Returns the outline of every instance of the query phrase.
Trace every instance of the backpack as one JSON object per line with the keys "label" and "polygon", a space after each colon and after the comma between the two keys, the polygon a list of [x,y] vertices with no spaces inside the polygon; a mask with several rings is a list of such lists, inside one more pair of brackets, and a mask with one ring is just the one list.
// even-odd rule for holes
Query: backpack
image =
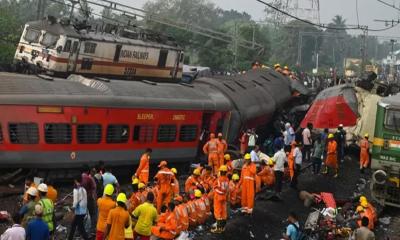
{"label": "backpack", "polygon": [[306,240],[307,238],[307,237],[301,229],[302,228],[300,228],[295,224],[291,223],[289,224],[295,227],[293,228],[295,228],[297,232],[297,236],[296,240]]}

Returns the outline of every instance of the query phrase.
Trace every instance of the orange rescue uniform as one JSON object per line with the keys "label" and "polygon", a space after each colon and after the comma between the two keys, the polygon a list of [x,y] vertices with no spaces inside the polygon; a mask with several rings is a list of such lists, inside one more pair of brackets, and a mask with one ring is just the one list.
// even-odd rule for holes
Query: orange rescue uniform
{"label": "orange rescue uniform", "polygon": [[159,238],[163,239],[170,240],[174,239],[177,234],[177,221],[176,216],[174,212],[167,212],[163,218],[161,220],[161,218],[157,221],[157,225],[152,227],[151,230],[152,234]]}
{"label": "orange rescue uniform", "polygon": [[291,150],[287,158],[288,158],[288,167],[290,178],[291,181],[293,177],[295,172],[295,161],[294,156],[295,144],[291,144]]}
{"label": "orange rescue uniform", "polygon": [[178,234],[183,231],[186,231],[189,227],[189,216],[188,212],[187,205],[182,203],[175,207],[174,211],[176,215],[177,223],[177,234]]}
{"label": "orange rescue uniform", "polygon": [[57,190],[53,187],[54,186],[48,185],[48,191],[46,196],[55,204],[57,201],[58,194]]}
{"label": "orange rescue uniform", "polygon": [[248,141],[249,137],[247,133],[243,133],[239,140],[240,142],[240,152],[243,156],[246,152],[248,147]]}
{"label": "orange rescue uniform", "polygon": [[263,184],[269,186],[269,187],[274,186],[275,182],[275,177],[273,168],[272,168],[269,166],[264,166],[260,172],[257,175],[260,177]]}
{"label": "orange rescue uniform", "polygon": [[142,203],[141,200],[141,195],[140,197],[141,193],[139,192],[133,192],[130,198],[129,199],[129,206],[128,211],[130,212],[134,211],[136,207],[140,205]]}
{"label": "orange rescue uniform", "polygon": [[233,206],[239,205],[241,202],[241,190],[240,183],[238,182],[235,183],[232,179],[229,184],[229,197],[230,205]]}
{"label": "orange rescue uniform", "polygon": [[369,208],[365,208],[363,213],[362,211],[360,214],[360,220],[357,221],[358,225],[361,226],[361,220],[363,217],[367,217],[369,220],[368,228],[371,230],[375,229],[374,228],[375,223],[374,222],[374,216],[372,210]]}
{"label": "orange rescue uniform", "polygon": [[189,176],[185,183],[185,191],[188,195],[191,191],[192,193],[196,188],[197,190],[197,186],[200,185],[200,177],[199,177],[192,175],[190,176]]}
{"label": "orange rescue uniform", "polygon": [[145,184],[147,184],[149,180],[149,171],[150,157],[149,155],[145,153],[141,157],[139,166],[136,171],[136,174],[135,174],[139,179],[139,180]]}
{"label": "orange rescue uniform", "polygon": [[369,144],[368,140],[364,138],[360,142],[360,168],[367,168],[369,164]]}
{"label": "orange rescue uniform", "polygon": [[335,140],[329,140],[328,144],[327,145],[327,150],[326,165],[329,167],[336,169],[338,168],[337,161],[337,144]]}
{"label": "orange rescue uniform", "polygon": [[241,204],[243,209],[248,213],[252,213],[254,205],[255,189],[256,166],[254,163],[250,162],[251,163],[245,163],[242,168],[240,182],[241,180]]}
{"label": "orange rescue uniform", "polygon": [[158,190],[157,201],[157,208],[158,212],[160,212],[161,206],[164,205],[168,204],[170,202],[172,187],[171,183],[174,178],[174,174],[171,171],[171,170],[166,167],[165,167],[161,169],[160,169],[157,174],[156,173],[155,179],[157,179],[157,186]]}
{"label": "orange rescue uniform", "polygon": [[180,188],[178,179],[176,177],[175,175],[171,183],[171,195],[170,193],[171,197],[173,197],[178,196],[180,193]]}
{"label": "orange rescue uniform", "polygon": [[[217,167],[217,170],[219,170],[219,167],[223,165],[224,165],[225,160],[224,158],[225,152],[226,152],[228,147],[227,142],[223,139],[217,139],[217,147],[219,163]],[[217,171],[216,175],[218,173]]]}
{"label": "orange rescue uniform", "polygon": [[98,211],[98,219],[96,227],[96,239],[100,239],[102,240],[102,238],[107,226],[107,220],[110,210],[116,207],[116,202],[111,198],[107,196],[103,196],[103,197],[98,199],[97,201]]}
{"label": "orange rescue uniform", "polygon": [[213,187],[214,193],[214,197],[213,201],[214,205],[214,216],[216,220],[226,220],[227,218],[227,204],[229,189],[229,179],[225,176],[219,176],[215,182]]}
{"label": "orange rescue uniform", "polygon": [[214,138],[212,138],[204,145],[203,150],[204,154],[208,155],[208,165],[212,167],[213,169],[214,174],[217,174],[218,170],[219,163],[218,146],[218,140]]}
{"label": "orange rescue uniform", "polygon": [[129,219],[130,217],[128,212],[123,208],[118,206],[110,211],[108,215],[107,222],[107,224],[111,226],[108,238],[110,240],[125,240],[125,227],[129,225],[130,221]]}

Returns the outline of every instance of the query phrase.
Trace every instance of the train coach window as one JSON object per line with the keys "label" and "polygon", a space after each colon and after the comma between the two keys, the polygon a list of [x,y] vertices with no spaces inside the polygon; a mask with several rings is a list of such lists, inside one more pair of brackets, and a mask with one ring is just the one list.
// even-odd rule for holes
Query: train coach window
{"label": "train coach window", "polygon": [[158,129],[158,142],[174,142],[176,138],[176,130],[177,130],[175,125],[160,125]]}
{"label": "train coach window", "polygon": [[107,143],[125,143],[128,141],[129,135],[129,126],[127,125],[108,125],[107,130],[107,134],[106,139]]}
{"label": "train coach window", "polygon": [[96,43],[86,42],[85,41],[84,49],[84,53],[89,53],[94,54],[96,49],[97,45]]}
{"label": "train coach window", "polygon": [[70,52],[71,48],[72,41],[71,40],[67,40],[64,47],[63,52]]}
{"label": "train coach window", "polygon": [[85,144],[94,144],[99,143],[101,142],[101,138],[102,130],[101,125],[97,124],[84,124],[82,125],[78,125],[77,128],[77,135],[78,143]]}
{"label": "train coach window", "polygon": [[133,134],[133,141],[144,142],[152,142],[153,140],[153,135],[154,127],[150,125],[137,125],[134,127]]}
{"label": "train coach window", "polygon": [[91,70],[93,64],[93,60],[89,58],[83,58],[82,61],[81,65],[81,69],[86,70]]}
{"label": "train coach window", "polygon": [[38,125],[35,123],[9,123],[8,128],[9,126],[9,132],[10,142],[14,144],[37,144],[39,141]]}
{"label": "train coach window", "polygon": [[72,140],[71,125],[67,124],[45,124],[45,129],[44,127],[45,133],[45,142],[48,144],[67,144],[71,143]]}
{"label": "train coach window", "polygon": [[191,142],[196,140],[197,134],[197,125],[182,125],[180,129],[180,131],[179,140],[183,142]]}

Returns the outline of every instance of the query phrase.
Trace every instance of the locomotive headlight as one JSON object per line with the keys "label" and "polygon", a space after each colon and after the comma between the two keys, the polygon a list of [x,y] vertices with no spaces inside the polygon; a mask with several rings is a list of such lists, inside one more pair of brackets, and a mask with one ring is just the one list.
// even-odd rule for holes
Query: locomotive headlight
{"label": "locomotive headlight", "polygon": [[374,172],[372,176],[373,181],[378,184],[385,184],[385,183],[387,179],[387,173],[385,171],[381,170],[378,170]]}

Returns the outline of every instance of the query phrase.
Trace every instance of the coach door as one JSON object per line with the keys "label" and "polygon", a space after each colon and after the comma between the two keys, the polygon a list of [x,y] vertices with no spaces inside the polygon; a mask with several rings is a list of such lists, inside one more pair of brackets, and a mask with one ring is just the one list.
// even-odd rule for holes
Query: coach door
{"label": "coach door", "polygon": [[79,50],[80,44],[78,40],[74,40],[72,44],[72,48],[69,55],[67,70],[69,72],[75,72],[76,70],[77,59],[79,54]]}

